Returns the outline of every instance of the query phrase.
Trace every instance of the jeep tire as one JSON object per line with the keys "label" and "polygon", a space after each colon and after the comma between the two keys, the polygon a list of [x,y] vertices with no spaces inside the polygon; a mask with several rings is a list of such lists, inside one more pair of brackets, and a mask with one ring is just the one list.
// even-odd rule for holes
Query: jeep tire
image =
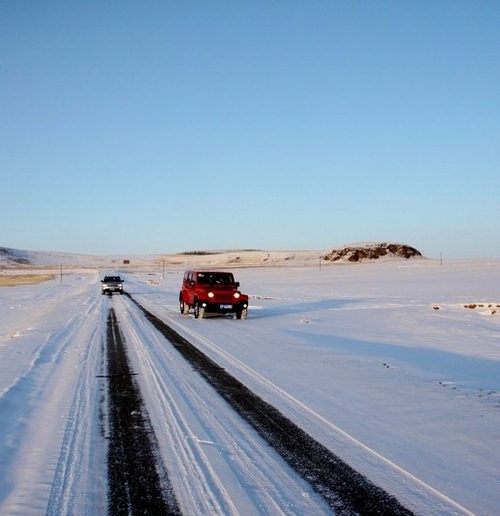
{"label": "jeep tire", "polygon": [[183,302],[185,301],[180,300],[180,311],[182,315],[187,315],[189,312],[189,304],[185,303]]}
{"label": "jeep tire", "polygon": [[196,301],[194,307],[194,316],[196,319],[201,318],[199,319],[204,319],[205,317],[205,308],[203,307]]}
{"label": "jeep tire", "polygon": [[240,320],[241,319],[245,320],[246,318],[247,320],[247,308],[243,308],[243,309],[237,311],[236,314],[236,319]]}

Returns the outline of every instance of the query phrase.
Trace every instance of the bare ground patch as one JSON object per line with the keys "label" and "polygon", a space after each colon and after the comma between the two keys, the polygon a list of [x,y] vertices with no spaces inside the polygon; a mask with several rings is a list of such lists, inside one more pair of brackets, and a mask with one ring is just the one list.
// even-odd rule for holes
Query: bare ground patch
{"label": "bare ground patch", "polygon": [[482,302],[477,303],[471,303],[463,305],[464,309],[475,310],[479,310],[481,314],[490,315],[494,315],[499,313],[500,307],[500,303],[495,303],[487,302],[489,303]]}
{"label": "bare ground patch", "polygon": [[54,279],[56,275],[50,274],[25,274],[21,275],[0,275],[0,287],[12,286],[16,286],[40,283],[46,281]]}
{"label": "bare ground patch", "polygon": [[[500,302],[473,302],[464,304],[458,306],[467,310],[474,311],[479,314],[484,315],[500,315]],[[443,305],[435,304],[431,306],[435,310],[441,310],[443,307]]]}

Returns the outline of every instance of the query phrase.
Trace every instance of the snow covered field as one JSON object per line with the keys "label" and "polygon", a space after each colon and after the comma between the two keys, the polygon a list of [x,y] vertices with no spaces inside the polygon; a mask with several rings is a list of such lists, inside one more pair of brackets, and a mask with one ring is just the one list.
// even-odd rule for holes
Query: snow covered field
{"label": "snow covered field", "polygon": [[[500,261],[439,261],[418,260],[315,266],[240,267],[234,270],[243,291],[251,296],[248,320],[238,321],[222,316],[199,320],[178,313],[178,292],[184,267],[169,266],[164,272],[129,268],[123,275],[127,293],[164,320],[249,387],[334,452],[417,514],[500,514]],[[326,514],[329,509],[307,485],[284,467],[250,431],[224,429],[220,421],[207,424],[207,418],[224,410],[209,387],[189,375],[127,298],[100,296],[100,283],[104,270],[76,268],[53,280],[39,284],[0,288],[0,514],[105,514],[107,506],[105,451],[102,406],[105,391],[103,350],[106,316],[111,305],[117,313],[165,462],[177,465],[170,473],[184,512],[242,514]],[[186,433],[171,441],[167,436],[175,430],[166,414],[175,415],[176,421],[182,418]],[[182,397],[195,390],[199,398],[195,408],[183,407]],[[172,403],[167,408],[157,390],[171,391]],[[181,455],[183,441],[189,441],[191,454]],[[229,426],[233,418],[228,413],[224,420]]]}

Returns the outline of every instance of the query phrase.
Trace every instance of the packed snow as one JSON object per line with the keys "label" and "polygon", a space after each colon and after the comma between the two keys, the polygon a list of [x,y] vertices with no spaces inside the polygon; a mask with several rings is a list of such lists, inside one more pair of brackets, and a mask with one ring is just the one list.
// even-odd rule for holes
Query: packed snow
{"label": "packed snow", "polygon": [[[288,258],[279,261],[270,256],[267,266],[247,266],[238,259],[232,271],[251,300],[246,322],[219,315],[200,320],[179,313],[178,293],[182,275],[189,262],[121,265],[121,261],[103,264],[102,270],[80,266],[53,269],[55,278],[38,284],[0,287],[0,514],[101,514],[107,511],[105,418],[104,337],[108,307],[116,310],[165,463],[184,513],[229,514],[323,514],[330,512],[322,500],[232,414],[201,379],[190,371],[124,296],[101,296],[100,280],[107,271],[122,274],[126,291],[307,432],[417,514],[499,514],[500,505],[500,260],[444,261],[417,259],[351,264],[322,264],[311,258],[299,265]],[[191,260],[199,267],[204,261],[199,255]]]}

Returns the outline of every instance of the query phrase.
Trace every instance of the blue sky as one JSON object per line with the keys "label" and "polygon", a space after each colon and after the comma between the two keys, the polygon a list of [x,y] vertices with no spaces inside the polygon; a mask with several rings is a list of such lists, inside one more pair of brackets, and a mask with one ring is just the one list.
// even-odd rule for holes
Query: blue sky
{"label": "blue sky", "polygon": [[96,254],[138,254],[213,249],[320,250],[355,242],[396,241],[412,245],[431,257],[500,257],[500,1],[287,1],[283,0],[219,1],[12,1],[0,0],[0,247]]}

